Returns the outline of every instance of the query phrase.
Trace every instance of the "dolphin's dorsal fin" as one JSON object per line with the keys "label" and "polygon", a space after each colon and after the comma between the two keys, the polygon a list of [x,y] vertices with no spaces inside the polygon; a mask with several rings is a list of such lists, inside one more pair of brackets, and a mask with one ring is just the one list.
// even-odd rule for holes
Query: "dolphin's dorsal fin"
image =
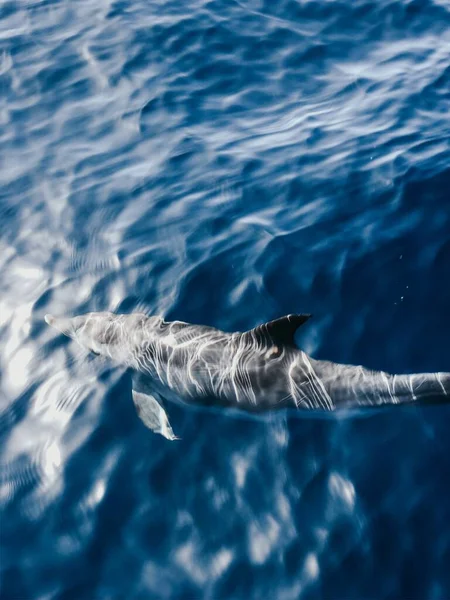
{"label": "dolphin's dorsal fin", "polygon": [[311,318],[312,314],[291,314],[260,325],[255,328],[244,333],[245,340],[249,343],[256,340],[258,344],[263,344],[291,346],[295,346],[294,336],[297,329]]}

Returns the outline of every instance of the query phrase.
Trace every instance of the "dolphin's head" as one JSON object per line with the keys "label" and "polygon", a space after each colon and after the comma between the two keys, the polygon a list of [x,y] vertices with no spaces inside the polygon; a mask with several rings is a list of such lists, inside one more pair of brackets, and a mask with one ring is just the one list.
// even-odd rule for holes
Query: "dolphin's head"
{"label": "dolphin's head", "polygon": [[121,364],[131,365],[136,354],[136,350],[142,339],[142,324],[146,317],[140,314],[124,315],[118,315],[107,312],[95,312],[73,317],[55,317],[49,314],[45,315],[45,321],[60,332],[76,341],[84,348],[98,355],[106,356]]}

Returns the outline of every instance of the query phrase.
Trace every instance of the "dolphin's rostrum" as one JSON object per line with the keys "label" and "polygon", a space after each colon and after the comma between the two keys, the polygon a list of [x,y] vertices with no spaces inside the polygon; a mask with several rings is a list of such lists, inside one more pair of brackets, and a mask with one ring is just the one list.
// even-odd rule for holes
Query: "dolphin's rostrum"
{"label": "dolphin's rostrum", "polygon": [[311,409],[332,411],[339,408],[413,402],[417,400],[450,398],[450,373],[394,375],[361,367],[316,360],[308,356],[296,346],[294,339],[295,331],[311,317],[306,314],[292,314],[261,325],[244,333],[226,333],[212,327],[196,325],[178,321],[166,322],[163,318],[136,313],[127,315],[102,312],[87,314],[70,318],[61,318],[45,315],[46,322],[90,351],[110,358],[117,363],[151,376],[156,388],[152,395],[133,392],[133,397],[139,416],[150,429],[170,439],[176,439],[163,408],[155,397],[163,390],[174,392],[177,398],[189,404],[209,403],[255,411],[284,408]]}

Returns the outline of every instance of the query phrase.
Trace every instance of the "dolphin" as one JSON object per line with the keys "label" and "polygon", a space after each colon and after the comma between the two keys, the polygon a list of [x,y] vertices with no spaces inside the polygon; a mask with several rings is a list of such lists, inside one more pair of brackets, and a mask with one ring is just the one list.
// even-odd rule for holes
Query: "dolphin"
{"label": "dolphin", "polygon": [[210,404],[256,412],[287,408],[330,411],[343,408],[408,403],[425,399],[450,400],[450,373],[433,373],[406,375],[392,375],[385,372],[369,370],[361,366],[346,365],[314,359],[297,347],[294,338],[297,329],[309,320],[311,314],[291,314],[263,324],[245,332],[227,333],[209,326],[191,324],[179,321],[167,322],[161,316],[147,316],[141,313],[115,314],[108,312],[93,312],[71,318],[46,315],[45,321],[60,332],[78,342],[83,348],[151,377],[151,393],[144,393],[132,388],[132,396],[138,415],[147,427],[169,439],[177,439],[171,427],[163,404],[168,395],[187,404]]}

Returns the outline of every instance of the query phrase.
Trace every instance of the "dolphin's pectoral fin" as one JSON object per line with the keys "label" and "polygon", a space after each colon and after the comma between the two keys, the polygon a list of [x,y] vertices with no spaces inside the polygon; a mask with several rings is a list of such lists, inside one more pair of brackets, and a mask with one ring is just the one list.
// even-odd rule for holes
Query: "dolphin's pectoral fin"
{"label": "dolphin's pectoral fin", "polygon": [[149,394],[145,394],[132,390],[132,396],[138,416],[146,426],[154,432],[160,434],[170,440],[175,440],[180,439],[174,434],[166,413],[163,408],[153,396]]}
{"label": "dolphin's pectoral fin", "polygon": [[269,322],[260,325],[255,328],[244,333],[243,335],[250,344],[255,338],[257,342],[264,345],[265,344],[276,347],[279,345],[295,346],[294,336],[297,329],[311,318],[312,314],[291,314]]}

